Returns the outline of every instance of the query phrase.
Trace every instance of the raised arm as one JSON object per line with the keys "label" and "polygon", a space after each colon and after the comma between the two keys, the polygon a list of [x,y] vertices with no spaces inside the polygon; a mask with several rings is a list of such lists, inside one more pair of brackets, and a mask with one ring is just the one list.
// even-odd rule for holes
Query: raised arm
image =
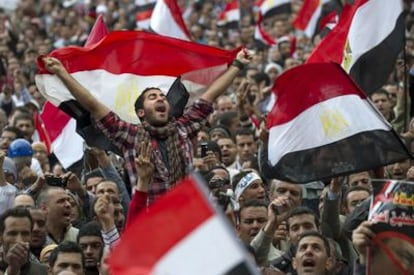
{"label": "raised arm", "polygon": [[45,57],[43,60],[46,68],[48,71],[56,75],[65,85],[78,102],[86,109],[90,112],[94,119],[99,120],[105,116],[106,114],[110,112],[110,109],[101,103],[84,87],[75,79],[70,75],[66,69],[58,59],[51,57]]}
{"label": "raised arm", "polygon": [[202,94],[201,99],[205,100],[209,102],[214,102],[217,97],[224,93],[227,88],[229,87],[233,80],[241,69],[250,62],[252,55],[248,50],[244,49],[239,51],[233,64],[218,78],[208,87],[206,91]]}

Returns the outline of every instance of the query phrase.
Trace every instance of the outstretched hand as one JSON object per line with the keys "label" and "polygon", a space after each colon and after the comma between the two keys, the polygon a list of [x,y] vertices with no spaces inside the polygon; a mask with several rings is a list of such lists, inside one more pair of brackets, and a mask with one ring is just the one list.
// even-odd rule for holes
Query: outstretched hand
{"label": "outstretched hand", "polygon": [[61,61],[56,58],[52,57],[44,57],[43,60],[46,69],[51,73],[58,75],[61,73],[66,71],[65,67],[62,65]]}
{"label": "outstretched hand", "polygon": [[238,52],[236,56],[236,60],[237,60],[246,65],[249,64],[252,59],[253,55],[253,52],[245,48],[243,48]]}

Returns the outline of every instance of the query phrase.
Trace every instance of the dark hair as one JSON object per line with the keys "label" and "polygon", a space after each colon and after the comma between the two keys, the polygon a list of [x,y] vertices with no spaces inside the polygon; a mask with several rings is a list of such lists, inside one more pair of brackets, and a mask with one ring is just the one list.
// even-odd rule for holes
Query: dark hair
{"label": "dark hair", "polygon": [[290,218],[302,215],[311,215],[314,217],[314,221],[317,228],[321,227],[320,226],[320,223],[318,218],[314,211],[311,209],[307,207],[299,206],[301,207],[297,207],[292,211],[287,220],[287,227],[289,232],[289,220]]}
{"label": "dark hair", "polygon": [[11,125],[4,127],[2,131],[4,132],[5,131],[12,132],[16,135],[16,139],[21,138],[23,138],[23,134],[21,130],[18,128],[14,126],[9,126]]}
{"label": "dark hair", "polygon": [[135,107],[135,111],[140,110],[138,109],[143,109],[144,102],[145,96],[144,98],[145,93],[149,91],[150,90],[157,90],[162,91],[158,88],[154,87],[148,87],[144,89],[136,100],[134,105]]}
{"label": "dark hair", "polygon": [[84,255],[81,249],[77,243],[69,241],[65,241],[61,243],[51,252],[49,256],[48,261],[50,267],[52,268],[54,265],[56,261],[59,254],[60,253],[74,253],[81,254],[82,262],[82,267],[86,266],[85,265],[85,260]]}
{"label": "dark hair", "polygon": [[269,74],[267,74],[263,72],[260,72],[256,73],[253,77],[254,81],[255,79],[256,84],[259,84],[264,81],[265,82],[265,86],[269,86],[271,83],[270,79],[268,75]]}
{"label": "dark hair", "polygon": [[90,236],[99,237],[102,243],[104,243],[101,232],[101,227],[99,223],[95,221],[90,221],[82,226],[79,230],[77,238],[78,245],[81,237],[88,236]]}
{"label": "dark hair", "polygon": [[295,246],[295,250],[294,255],[296,255],[299,244],[301,240],[307,237],[315,237],[320,238],[323,242],[326,249],[327,255],[329,258],[331,255],[331,254],[329,242],[327,238],[318,232],[314,231],[310,232],[307,232],[300,236],[296,248]]}
{"label": "dark hair", "polygon": [[16,126],[17,122],[17,121],[22,120],[26,120],[31,121],[31,122],[34,127],[34,120],[32,115],[30,114],[24,113],[22,113],[18,115],[14,118],[14,125],[12,126]]}
{"label": "dark hair", "polygon": [[17,208],[12,208],[5,211],[0,217],[0,231],[1,235],[4,231],[5,229],[5,223],[6,219],[10,217],[19,218],[28,218],[30,222],[31,226],[31,231],[33,227],[33,221],[29,210],[25,208],[21,207],[15,207]]}
{"label": "dark hair", "polygon": [[343,197],[343,203],[346,207],[347,203],[347,198],[349,194],[355,191],[364,191],[368,193],[369,194],[371,194],[370,190],[369,190],[366,188],[362,186],[353,186],[349,188],[345,193]]}
{"label": "dark hair", "polygon": [[234,135],[235,137],[238,136],[243,136],[245,135],[252,136],[255,141],[256,139],[256,137],[253,131],[250,129],[242,127],[240,127],[240,129],[239,127]]}
{"label": "dark hair", "polygon": [[236,222],[239,223],[240,223],[241,217],[241,213],[244,209],[252,207],[262,207],[266,209],[267,209],[268,205],[268,203],[267,202],[263,200],[253,199],[248,199],[250,200],[246,200],[242,205],[241,203],[239,211],[236,214]]}
{"label": "dark hair", "polygon": [[84,175],[84,177],[83,181],[85,184],[85,186],[87,182],[90,178],[99,177],[104,178],[104,176],[100,169],[99,168],[95,168],[97,169],[94,169],[88,172]]}
{"label": "dark hair", "polygon": [[390,97],[388,91],[383,88],[381,88],[375,91],[370,95],[370,99],[372,99],[372,96],[375,95],[385,95],[387,98],[388,100],[389,98]]}

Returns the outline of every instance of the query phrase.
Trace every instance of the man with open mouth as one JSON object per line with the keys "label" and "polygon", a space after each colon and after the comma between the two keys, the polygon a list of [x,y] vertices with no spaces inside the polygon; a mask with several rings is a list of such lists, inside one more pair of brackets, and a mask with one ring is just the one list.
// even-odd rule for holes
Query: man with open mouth
{"label": "man with open mouth", "polygon": [[47,70],[57,76],[65,85],[82,107],[88,110],[99,128],[114,144],[123,154],[126,161],[126,167],[128,171],[130,182],[136,182],[137,176],[135,166],[136,148],[139,143],[151,141],[153,149],[151,160],[154,164],[155,168],[148,193],[148,203],[152,203],[155,199],[169,190],[179,181],[185,177],[192,167],[193,149],[192,139],[196,137],[198,132],[206,121],[208,116],[213,110],[213,103],[217,97],[223,94],[237,75],[250,61],[252,54],[245,49],[241,49],[237,55],[232,65],[208,87],[198,100],[188,107],[185,113],[175,120],[171,115],[171,107],[164,92],[160,88],[152,87],[144,89],[135,103],[135,112],[142,123],[138,125],[127,123],[98,100],[76,80],[72,77],[58,59],[51,57],[47,57],[43,59]]}

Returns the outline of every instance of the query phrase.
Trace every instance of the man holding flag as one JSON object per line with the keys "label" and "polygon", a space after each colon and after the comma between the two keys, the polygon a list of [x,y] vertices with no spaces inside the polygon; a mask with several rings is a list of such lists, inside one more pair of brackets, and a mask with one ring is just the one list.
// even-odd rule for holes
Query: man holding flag
{"label": "man holding flag", "polygon": [[159,88],[148,88],[144,90],[135,102],[135,111],[142,124],[136,125],[123,121],[113,112],[96,98],[76,80],[72,77],[58,59],[46,56],[43,60],[48,71],[56,75],[65,85],[81,106],[88,110],[96,122],[98,127],[118,148],[123,154],[126,160],[126,170],[136,178],[136,173],[134,160],[136,156],[136,145],[141,141],[151,141],[153,148],[152,161],[156,167],[148,195],[149,203],[173,187],[176,182],[184,178],[192,164],[192,157],[193,151],[192,140],[213,109],[212,104],[216,98],[224,92],[238,73],[251,60],[251,54],[244,48],[237,55],[232,65],[208,87],[199,100],[189,107],[186,113],[176,120],[170,118],[170,106],[164,93]]}

